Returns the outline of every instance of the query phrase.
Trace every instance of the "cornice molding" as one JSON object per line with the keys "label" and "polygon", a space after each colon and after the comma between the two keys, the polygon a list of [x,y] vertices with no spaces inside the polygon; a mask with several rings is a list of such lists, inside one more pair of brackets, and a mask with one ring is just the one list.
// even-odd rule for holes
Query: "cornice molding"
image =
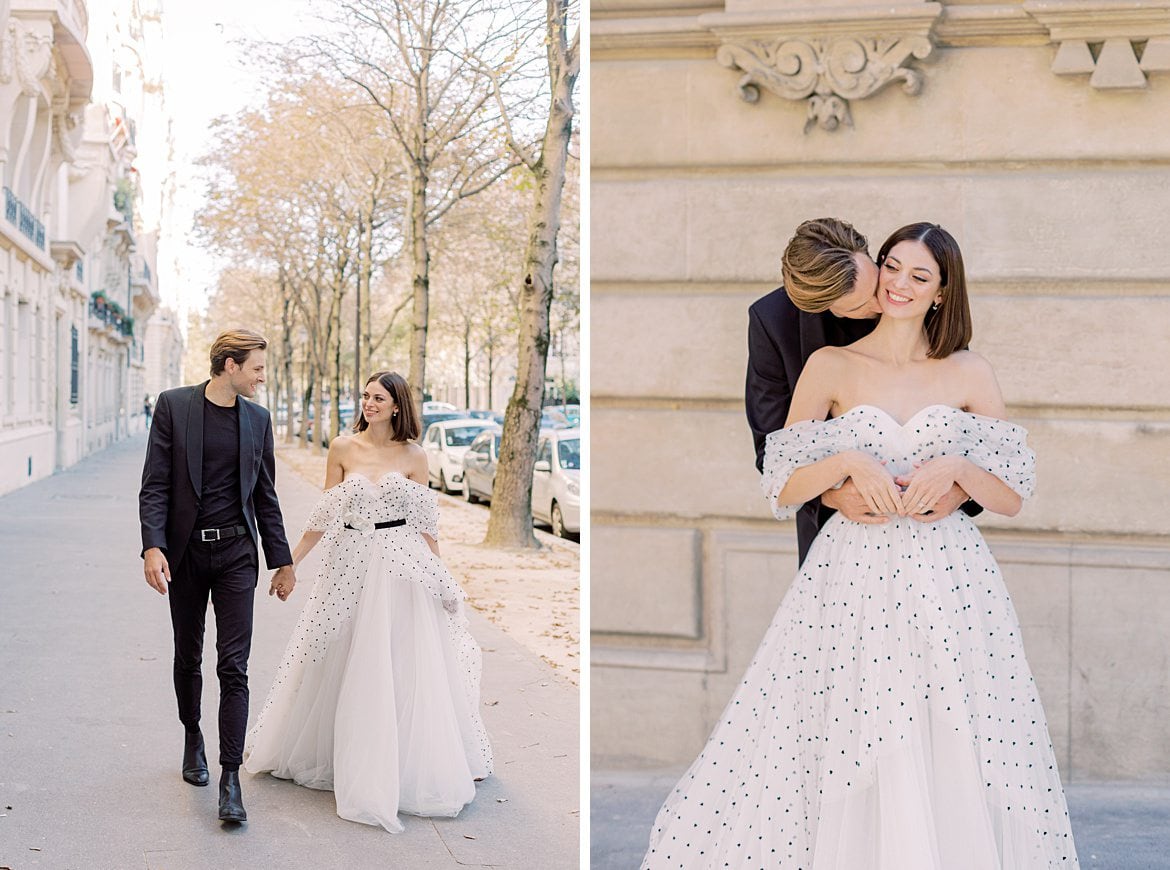
{"label": "cornice molding", "polygon": [[911,62],[928,58],[936,47],[1009,44],[1056,45],[1051,70],[1058,75],[1087,75],[1090,86],[1098,90],[1145,89],[1149,73],[1170,72],[1170,0],[1028,0],[1021,4],[948,6],[935,1],[894,6],[866,5],[737,10],[689,15],[597,19],[590,25],[593,57],[636,57],[651,54],[713,54],[718,63],[741,74],[735,88],[744,101],[756,104],[764,90],[788,100],[804,100],[808,106],[806,131],[815,125],[830,131],[851,123],[849,101],[866,98],[899,80],[908,95],[919,93],[923,79]]}

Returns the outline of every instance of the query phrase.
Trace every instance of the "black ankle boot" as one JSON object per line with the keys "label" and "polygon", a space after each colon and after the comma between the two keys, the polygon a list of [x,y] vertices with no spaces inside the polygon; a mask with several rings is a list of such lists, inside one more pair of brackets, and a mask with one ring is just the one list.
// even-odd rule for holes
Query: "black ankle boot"
{"label": "black ankle boot", "polygon": [[247,817],[242,801],[242,795],[239,778],[238,770],[226,770],[222,772],[219,788],[219,819],[224,821],[239,822],[246,821]]}
{"label": "black ankle boot", "polygon": [[182,768],[182,776],[185,781],[196,786],[206,786],[209,782],[209,774],[203,739],[200,731],[186,732]]}

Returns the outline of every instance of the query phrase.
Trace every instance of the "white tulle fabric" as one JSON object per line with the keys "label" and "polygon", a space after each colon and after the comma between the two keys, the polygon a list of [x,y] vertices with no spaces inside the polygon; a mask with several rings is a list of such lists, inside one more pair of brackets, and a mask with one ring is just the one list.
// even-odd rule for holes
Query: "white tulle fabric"
{"label": "white tulle fabric", "polygon": [[[1022,647],[1019,624],[996,563],[970,517],[959,511],[932,525],[898,517],[883,525],[855,524],[836,513],[819,534],[749,667],[701,753],[659,812],[642,868],[779,868],[803,870],[1022,870],[1078,866],[1066,806],[1044,715]],[[827,423],[801,423],[768,436],[764,488],[771,501],[794,470],[843,449],[866,449],[895,472],[910,471],[914,462],[957,452],[1000,477],[1023,496],[1034,488],[1034,457],[1021,427],[936,404],[901,426],[881,409],[862,405]]]}
{"label": "white tulle fabric", "polygon": [[[421,533],[437,537],[438,497],[424,486],[392,472],[375,482],[356,474],[324,492],[306,527],[323,533],[326,558],[290,640],[265,703],[245,742],[245,768],[335,792],[338,816],[400,832],[398,812],[426,816],[455,816],[475,795],[474,780],[492,773],[492,752],[479,711],[481,652],[468,630],[462,589],[427,545]],[[406,518],[407,525],[375,530],[374,522]]]}

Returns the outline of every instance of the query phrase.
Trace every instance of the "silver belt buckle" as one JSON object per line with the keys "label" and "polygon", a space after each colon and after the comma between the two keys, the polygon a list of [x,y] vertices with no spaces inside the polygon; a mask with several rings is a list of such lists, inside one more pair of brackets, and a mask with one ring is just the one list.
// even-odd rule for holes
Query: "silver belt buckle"
{"label": "silver belt buckle", "polygon": [[[211,542],[220,540],[220,529],[205,529],[201,531],[201,542]],[[214,537],[209,537],[209,533],[214,533]]]}

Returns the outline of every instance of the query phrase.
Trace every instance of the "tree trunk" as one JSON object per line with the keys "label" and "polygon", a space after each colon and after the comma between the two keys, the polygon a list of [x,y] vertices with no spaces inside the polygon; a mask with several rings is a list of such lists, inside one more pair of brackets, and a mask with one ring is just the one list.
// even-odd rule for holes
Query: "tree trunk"
{"label": "tree trunk", "polygon": [[516,385],[507,407],[485,545],[512,548],[539,548],[532,530],[531,503],[532,476],[537,446],[550,332],[549,314],[553,295],[552,273],[557,261],[557,238],[573,114],[572,91],[576,76],[558,58],[557,45],[564,46],[564,0],[549,0],[550,74],[552,81],[551,107],[539,159],[532,170],[537,184],[529,224],[529,236],[525,256],[525,276],[521,294],[521,322]]}
{"label": "tree trunk", "polygon": [[353,393],[355,404],[363,389],[363,342],[364,334],[362,326],[363,322],[363,300],[367,294],[363,292],[363,281],[366,275],[365,267],[367,252],[365,246],[365,226],[364,217],[359,211],[357,221],[358,246],[357,257],[355,311],[353,377]]}
{"label": "tree trunk", "polygon": [[309,448],[311,441],[309,436],[310,418],[310,409],[315,396],[316,368],[311,357],[306,362],[306,372],[301,406],[301,438],[303,442],[303,447]]}
{"label": "tree trunk", "polygon": [[426,350],[429,314],[429,252],[426,221],[427,199],[427,184],[426,167],[416,163],[412,167],[412,180],[409,210],[413,275],[413,317],[408,380],[418,409],[421,414],[425,385],[425,372]]}
{"label": "tree trunk", "polygon": [[468,409],[472,407],[470,391],[471,338],[470,334],[471,328],[470,319],[465,319],[463,340],[464,350],[464,407]]}
{"label": "tree trunk", "polygon": [[280,291],[282,295],[281,329],[282,357],[286,415],[285,420],[284,442],[291,445],[294,441],[293,422],[294,395],[293,372],[293,342],[292,333],[293,327],[292,302],[287,282],[282,275],[280,282]]}

